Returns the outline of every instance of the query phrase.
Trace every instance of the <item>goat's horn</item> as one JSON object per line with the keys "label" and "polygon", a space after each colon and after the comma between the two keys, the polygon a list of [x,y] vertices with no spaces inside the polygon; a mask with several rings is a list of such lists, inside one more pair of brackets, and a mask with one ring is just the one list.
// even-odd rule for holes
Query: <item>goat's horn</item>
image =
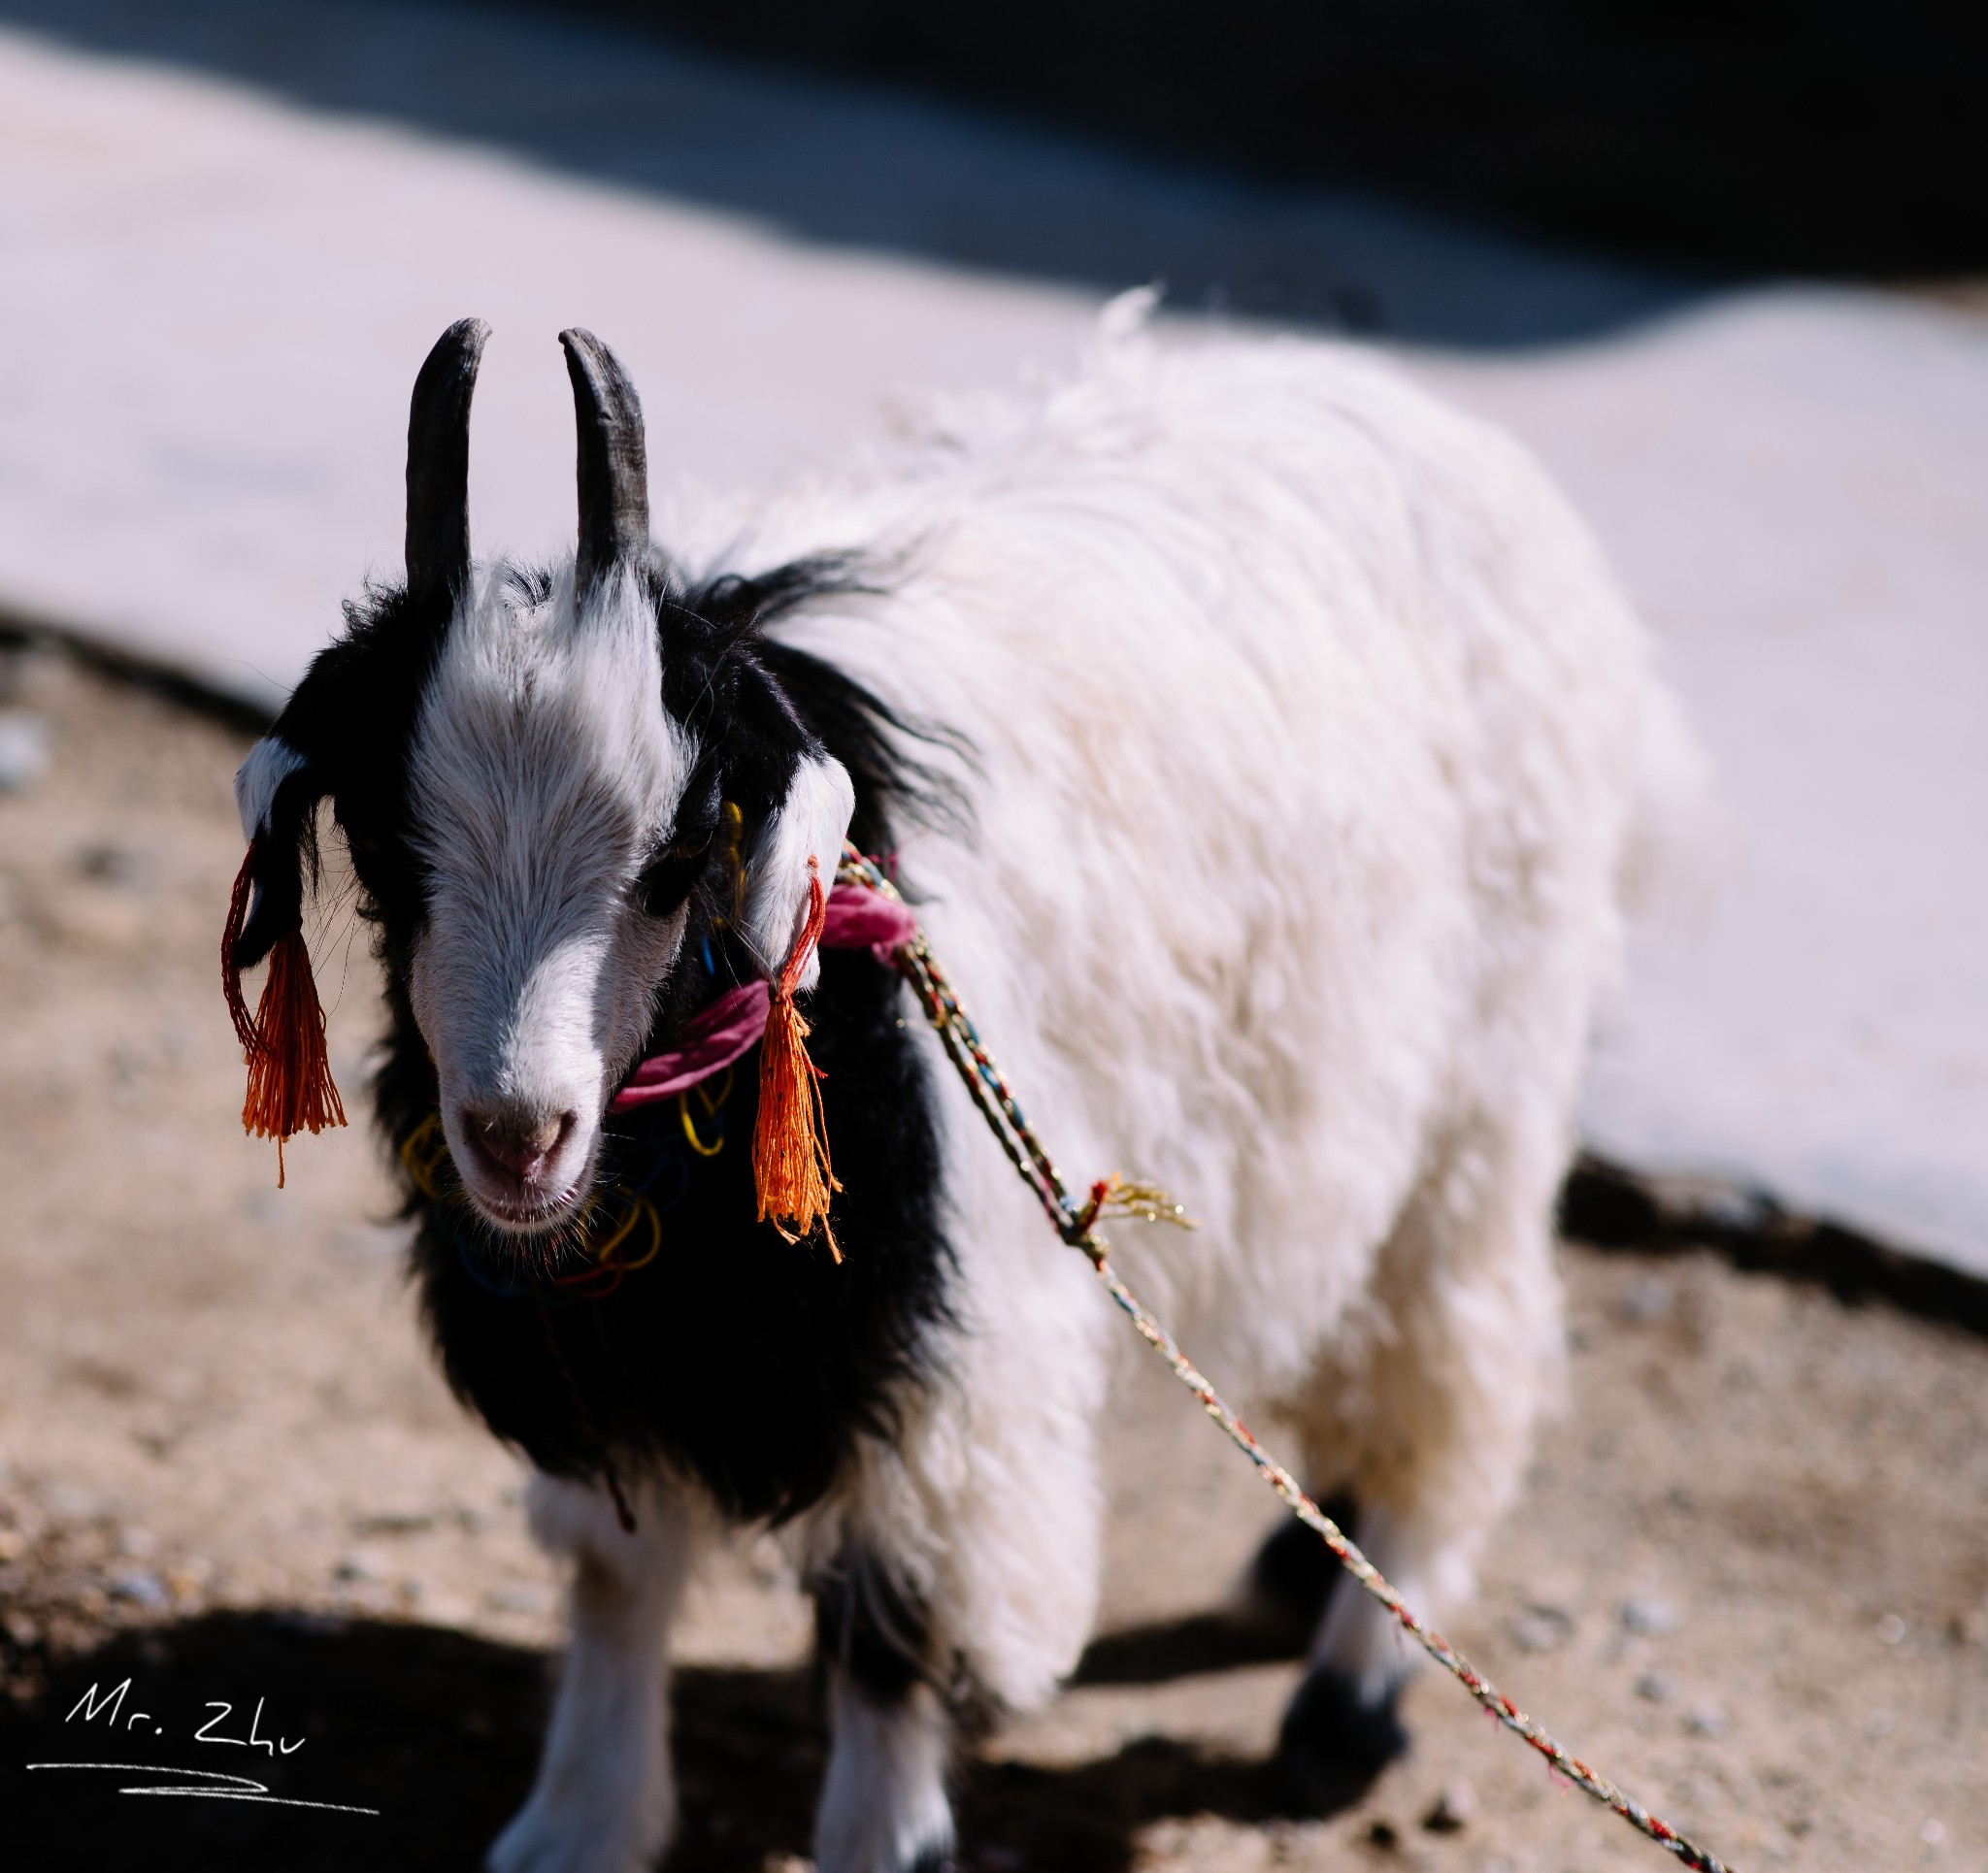
{"label": "goat's horn", "polygon": [[582,599],[616,563],[639,559],[649,545],[646,450],[642,412],[637,392],[611,350],[589,332],[573,327],[560,334],[574,393],[578,438],[579,532],[576,564],[576,593]]}
{"label": "goat's horn", "polygon": [[470,408],[479,363],[490,328],[480,319],[465,318],[450,326],[432,348],[417,375],[411,403],[408,443],[405,558],[409,594],[417,601],[449,603],[466,580],[470,563],[470,538],[467,501]]}

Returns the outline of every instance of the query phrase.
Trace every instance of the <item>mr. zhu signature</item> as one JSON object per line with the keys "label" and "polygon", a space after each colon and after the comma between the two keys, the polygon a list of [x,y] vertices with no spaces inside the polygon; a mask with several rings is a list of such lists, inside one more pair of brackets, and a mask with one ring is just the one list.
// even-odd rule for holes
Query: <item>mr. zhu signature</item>
{"label": "mr. zhu signature", "polygon": [[[215,1771],[156,1764],[67,1761],[27,1763],[27,1771],[83,1770],[148,1778],[178,1778],[164,1782],[148,1781],[118,1788],[118,1794],[187,1797],[245,1802],[378,1817],[381,1811],[371,1807],[309,1800],[273,1794],[268,1785],[249,1777]],[[154,1735],[164,1735],[164,1725],[144,1710],[123,1715],[123,1703],[132,1687],[129,1677],[103,1694],[94,1683],[68,1714],[65,1724],[81,1720],[87,1725],[103,1719],[114,1731],[148,1726]],[[271,1756],[286,1757],[302,1747],[306,1739],[269,1738],[259,1734],[266,1700],[258,1698],[247,1737],[218,1733],[235,1706],[215,1699],[203,1707],[217,1713],[194,1731],[193,1742],[266,1750]]]}

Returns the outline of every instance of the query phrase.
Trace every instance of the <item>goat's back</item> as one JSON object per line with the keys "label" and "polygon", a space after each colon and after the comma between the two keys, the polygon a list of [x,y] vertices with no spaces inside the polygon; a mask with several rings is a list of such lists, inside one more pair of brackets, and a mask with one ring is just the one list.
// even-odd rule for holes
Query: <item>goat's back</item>
{"label": "goat's back", "polygon": [[[1223,1286],[1242,1301],[1267,1370],[1289,1370],[1348,1296],[1440,1141],[1502,1114],[1562,1149],[1592,1004],[1618,966],[1620,872],[1645,770],[1672,721],[1641,635],[1585,531],[1524,450],[1345,347],[1297,342],[1215,343],[1172,351],[1142,338],[1109,345],[1084,378],[1045,395],[950,411],[909,474],[810,491],[761,516],[744,569],[806,551],[855,549],[876,568],[881,594],[804,616],[789,629],[907,714],[968,737],[972,836],[926,832],[902,856],[934,940],[1074,1176],[1112,1167],[1158,1176],[1212,1227],[1164,1256],[1177,1305]],[[992,1146],[962,1134],[978,1214],[1024,1232],[1041,1223],[998,1193]]]}

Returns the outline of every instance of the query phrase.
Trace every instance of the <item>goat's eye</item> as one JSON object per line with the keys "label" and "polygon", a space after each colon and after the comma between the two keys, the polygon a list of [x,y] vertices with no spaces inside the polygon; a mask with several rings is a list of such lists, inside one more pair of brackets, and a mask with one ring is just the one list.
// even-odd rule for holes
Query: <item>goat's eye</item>
{"label": "goat's eye", "polygon": [[712,843],[712,832],[710,828],[672,841],[655,855],[637,877],[632,894],[635,902],[646,914],[658,918],[670,916],[680,906],[697,881]]}

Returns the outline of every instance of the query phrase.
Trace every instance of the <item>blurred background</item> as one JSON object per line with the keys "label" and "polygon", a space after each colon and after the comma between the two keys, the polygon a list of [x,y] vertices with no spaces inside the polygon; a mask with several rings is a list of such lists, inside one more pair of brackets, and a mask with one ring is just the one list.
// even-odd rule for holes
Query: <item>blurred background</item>
{"label": "blurred background", "polygon": [[[1102,0],[953,11],[874,0],[506,7],[351,0],[0,0],[0,1780],[43,1864],[467,1865],[528,1778],[557,1584],[522,1537],[515,1466],[447,1399],[418,1344],[385,1184],[363,1134],[298,1142],[286,1191],[236,1128],[239,1071],[212,956],[238,848],[229,774],[366,575],[397,572],[407,387],[441,327],[473,312],[496,326],[478,400],[471,505],[479,551],[551,549],[571,527],[571,416],[552,335],[578,321],[613,343],[643,389],[661,538],[682,488],[753,492],[889,444],[921,400],[1054,379],[1078,368],[1107,297],[1154,284],[1165,343],[1210,331],[1295,331],[1370,347],[1537,449],[1610,550],[1719,772],[1722,858],[1707,895],[1640,934],[1631,986],[1598,1040],[1565,1215],[1574,1333],[1569,1407],[1458,1637],[1580,1750],[1742,1865],[1988,1864],[1988,26],[1955,9],[1816,0],[1136,9]],[[1648,1864],[1654,1850],[1560,1801],[1441,1684],[1413,1692],[1419,1752],[1354,1812],[1321,1824],[1282,1819],[1256,1769],[1296,1665],[1226,1598],[1267,1513],[1186,1407],[1136,1392],[1121,1426],[1105,1636],[1055,1711],[995,1732],[964,1771],[969,1865],[1243,1867],[1386,1862],[1476,1869]],[[803,1854],[821,1744],[790,1564],[774,1543],[745,1543],[699,1586],[679,1693],[689,1865],[765,1868]],[[268,1769],[300,1797],[380,1808],[373,1818],[128,1801],[104,1780],[25,1770],[67,1750],[75,1691],[126,1676],[176,1716],[158,1733],[182,1760],[207,1699],[257,1699],[322,1746]],[[356,1091],[377,1019],[367,948],[337,893],[315,939],[342,1085]]]}

